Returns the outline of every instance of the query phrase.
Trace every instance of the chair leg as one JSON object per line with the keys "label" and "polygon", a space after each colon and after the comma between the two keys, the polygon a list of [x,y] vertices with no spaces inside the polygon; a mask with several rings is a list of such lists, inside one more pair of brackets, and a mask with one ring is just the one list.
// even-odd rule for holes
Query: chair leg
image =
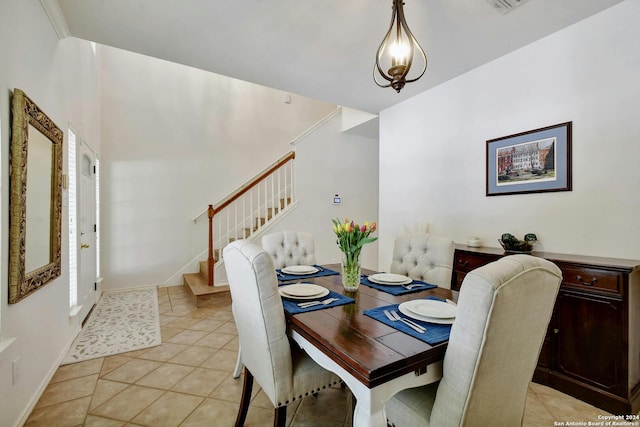
{"label": "chair leg", "polygon": [[276,408],[275,407],[274,416],[274,427],[285,427],[286,423],[286,419],[287,407],[285,406],[281,406]]}
{"label": "chair leg", "polygon": [[253,380],[253,376],[245,366],[244,373],[243,390],[240,405],[235,424],[235,427],[243,427],[249,407],[252,392]]}
{"label": "chair leg", "polygon": [[235,368],[233,374],[233,378],[237,378],[239,377],[243,367],[241,356],[241,348],[239,345],[238,351],[238,355]]}

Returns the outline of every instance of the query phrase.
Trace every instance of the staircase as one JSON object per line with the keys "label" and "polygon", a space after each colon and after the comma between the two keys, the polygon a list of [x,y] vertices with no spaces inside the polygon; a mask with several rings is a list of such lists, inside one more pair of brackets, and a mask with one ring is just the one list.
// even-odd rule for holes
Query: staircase
{"label": "staircase", "polygon": [[198,307],[228,303],[230,298],[228,285],[219,284],[214,286],[215,279],[223,270],[223,263],[220,256],[225,245],[239,239],[256,239],[263,233],[287,211],[295,206],[294,176],[293,171],[295,152],[292,151],[277,161],[216,204],[210,206],[193,219],[194,223],[207,212],[209,220],[209,244],[206,261],[199,261],[199,272],[183,274],[183,284],[192,294]]}

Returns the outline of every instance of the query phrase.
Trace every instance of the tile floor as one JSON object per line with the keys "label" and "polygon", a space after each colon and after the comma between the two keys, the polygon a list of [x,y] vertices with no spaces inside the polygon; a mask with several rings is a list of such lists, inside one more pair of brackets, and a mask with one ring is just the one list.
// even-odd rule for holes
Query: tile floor
{"label": "tile floor", "polygon": [[[228,297],[209,301],[204,308],[197,308],[182,286],[158,289],[162,338],[161,346],[64,366],[59,368],[26,422],[26,426],[153,426],[233,426],[242,388],[242,380],[231,378],[237,355],[237,336]],[[581,421],[597,421],[597,417],[605,412],[547,387],[531,383],[528,396],[524,426],[554,426],[554,422]],[[325,427],[351,426],[351,396],[347,390],[337,387],[321,392],[317,398],[309,397],[288,407],[287,425],[294,427],[318,426]],[[268,399],[256,384],[245,427],[272,426],[274,409]]]}

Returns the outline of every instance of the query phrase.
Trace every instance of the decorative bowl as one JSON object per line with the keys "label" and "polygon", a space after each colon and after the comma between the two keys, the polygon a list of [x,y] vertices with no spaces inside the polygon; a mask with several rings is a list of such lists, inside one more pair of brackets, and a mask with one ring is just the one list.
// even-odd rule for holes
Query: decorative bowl
{"label": "decorative bowl", "polygon": [[498,241],[505,251],[511,253],[529,253],[532,251],[536,241],[530,241],[518,240],[506,242],[505,243],[502,239],[498,239]]}

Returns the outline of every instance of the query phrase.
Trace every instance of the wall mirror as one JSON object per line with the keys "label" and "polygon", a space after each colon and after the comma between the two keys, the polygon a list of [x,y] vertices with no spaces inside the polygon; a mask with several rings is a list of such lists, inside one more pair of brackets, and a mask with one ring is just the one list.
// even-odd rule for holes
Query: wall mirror
{"label": "wall mirror", "polygon": [[9,303],[15,303],[49,282],[61,274],[61,227],[62,205],[62,155],[63,133],[47,115],[20,89],[14,89],[12,103],[12,118],[10,186],[9,249]]}

